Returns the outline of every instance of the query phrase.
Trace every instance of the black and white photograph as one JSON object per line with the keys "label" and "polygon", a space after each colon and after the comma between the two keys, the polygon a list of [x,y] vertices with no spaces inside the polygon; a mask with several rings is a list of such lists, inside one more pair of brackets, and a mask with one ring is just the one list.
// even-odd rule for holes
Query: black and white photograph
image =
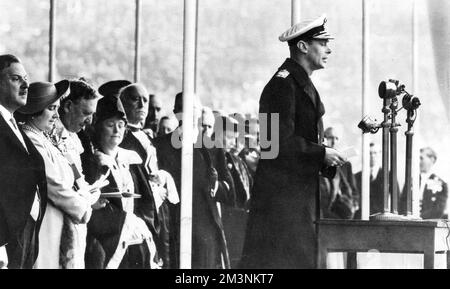
{"label": "black and white photograph", "polygon": [[283,269],[450,269],[450,232],[448,186],[450,179],[450,61],[450,0],[0,0],[0,269],[158,269],[171,272],[166,283],[187,288],[241,285],[252,287],[279,281]]}

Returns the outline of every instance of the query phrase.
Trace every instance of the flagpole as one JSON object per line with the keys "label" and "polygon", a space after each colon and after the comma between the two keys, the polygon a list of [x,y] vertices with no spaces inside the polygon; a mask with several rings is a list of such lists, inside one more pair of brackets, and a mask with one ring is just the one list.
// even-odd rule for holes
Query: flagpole
{"label": "flagpole", "polygon": [[[368,0],[363,0],[362,5],[362,35],[363,33],[362,42],[362,118],[368,115],[370,103],[369,99],[370,75],[369,77],[370,67],[370,39],[369,35],[370,21],[368,7]],[[366,134],[362,134],[362,168],[361,181],[362,185],[361,192],[361,220],[368,220],[370,213],[370,168],[369,157],[370,159],[369,150],[369,136]]]}
{"label": "flagpole", "polygon": [[183,52],[183,119],[182,160],[181,187],[180,237],[180,269],[190,269],[192,257],[192,209],[193,159],[193,111],[195,92],[196,32],[197,0],[184,0],[184,29]]}
{"label": "flagpole", "polygon": [[298,23],[299,21],[300,23],[300,10],[301,12],[300,3],[302,1],[298,0],[291,0],[291,24],[293,25]]}

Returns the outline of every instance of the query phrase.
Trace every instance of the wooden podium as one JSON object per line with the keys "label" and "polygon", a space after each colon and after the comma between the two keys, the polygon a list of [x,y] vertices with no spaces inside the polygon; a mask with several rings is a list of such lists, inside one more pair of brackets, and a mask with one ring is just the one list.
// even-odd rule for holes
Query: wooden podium
{"label": "wooden podium", "polygon": [[447,253],[447,268],[450,268],[449,255],[450,233],[449,224],[443,220],[394,221],[337,220],[331,219],[323,219],[317,221],[318,237],[318,268],[323,269],[327,267],[327,256],[329,252],[349,252],[348,256],[350,263],[355,265],[350,269],[356,269],[357,262],[356,257],[356,252],[367,252],[370,250],[376,250],[381,253],[407,253],[424,254],[424,269],[430,269],[434,268],[435,254]]}

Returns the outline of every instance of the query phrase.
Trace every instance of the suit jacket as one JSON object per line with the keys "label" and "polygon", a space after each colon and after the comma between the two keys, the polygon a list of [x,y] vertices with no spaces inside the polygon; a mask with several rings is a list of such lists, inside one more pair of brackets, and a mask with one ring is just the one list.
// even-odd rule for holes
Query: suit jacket
{"label": "suit jacket", "polygon": [[[135,200],[135,214],[145,221],[155,240],[157,240],[160,228],[160,222],[158,218],[155,202],[152,190],[148,181],[149,179],[149,175],[143,163],[141,164],[134,164],[130,165],[130,170],[135,187],[135,193],[141,194],[141,198]],[[147,158],[147,153],[142,145],[136,137],[132,134],[131,130],[127,129],[123,140],[119,147],[137,152],[141,159],[145,161]]]}
{"label": "suit jacket", "polygon": [[235,187],[236,200],[236,204],[238,208],[246,208],[249,200],[250,195],[250,191],[253,184],[253,180],[247,165],[243,159],[232,151],[230,152],[226,152],[227,167],[231,174]]}
{"label": "suit jacket", "polygon": [[[319,173],[325,169],[324,163],[325,149],[319,136],[323,134],[323,127],[321,118],[325,111],[319,95],[305,70],[292,59],[287,59],[265,87],[261,95],[259,112],[267,114],[274,113],[279,113],[279,155],[274,159],[261,159],[258,165],[253,189],[241,268],[316,268],[316,231],[314,222],[318,217],[320,211],[319,206]],[[326,176],[334,176],[332,168]],[[266,131],[271,135],[270,124]]]}
{"label": "suit jacket", "polygon": [[[153,139],[154,144],[156,148],[159,168],[165,170],[171,174],[176,186],[178,194],[181,195],[181,150],[173,147],[171,141],[172,136],[178,137],[176,129],[175,131],[169,134]],[[169,262],[168,267],[171,269],[179,269],[179,252],[180,242],[179,238],[180,230],[180,203],[176,204],[167,203],[166,218],[169,220],[164,229],[169,233],[169,248],[168,256],[164,256]],[[167,249],[165,253],[167,255]]]}
{"label": "suit jacket", "polygon": [[[323,218],[340,219],[352,219],[354,211],[353,208],[353,191],[350,183],[352,180],[347,179],[347,169],[343,169],[343,167],[338,167],[336,171],[336,175],[332,180],[320,176],[320,188],[321,200],[320,200],[322,216]],[[352,173],[351,178],[354,178]],[[350,166],[350,172],[351,170],[351,164]]]}
{"label": "suit jacket", "polygon": [[[235,205],[235,199],[234,184],[231,176],[226,166],[225,152],[221,149],[194,148],[193,157],[193,164],[195,171],[193,178],[193,212],[192,219],[193,225],[192,264],[192,268],[217,268],[221,267],[221,255],[224,256],[226,267],[229,268],[229,260],[226,239],[220,214],[216,202],[221,202],[231,205]],[[172,146],[171,137],[177,137],[177,129],[170,134],[165,135],[155,140],[158,157],[159,167],[169,172],[174,179],[178,192],[181,192],[181,149],[177,149]],[[179,261],[177,257],[179,250],[179,234],[180,218],[179,205],[171,207],[171,260],[171,268],[179,268]],[[211,186],[211,181],[210,176],[211,166],[216,169],[218,176],[219,186],[215,196],[211,196],[210,190]]]}
{"label": "suit jacket", "polygon": [[[10,268],[31,268],[35,262],[38,252],[38,234],[47,203],[47,189],[45,171],[45,166],[42,157],[26,135],[19,129],[24,139],[28,152],[25,149],[20,141],[5,121],[0,115],[0,247],[6,244]],[[30,212],[35,198],[35,193],[37,188],[39,188],[40,206],[40,213],[38,219],[34,222],[30,216]],[[25,231],[25,226],[29,229]],[[25,236],[32,236],[28,238]]]}
{"label": "suit jacket", "polygon": [[[382,168],[380,168],[376,177],[376,178],[370,181],[370,215],[378,213],[382,213],[384,210],[384,203],[383,180],[383,173]],[[358,172],[355,176],[357,186],[359,193],[358,199],[361,203],[362,180],[362,172]],[[360,209],[355,215],[355,219],[361,218],[361,213]],[[397,191],[400,197],[400,192],[398,182],[397,183]],[[402,211],[401,207],[401,202],[399,202],[399,211]],[[361,208],[361,204],[359,207]]]}

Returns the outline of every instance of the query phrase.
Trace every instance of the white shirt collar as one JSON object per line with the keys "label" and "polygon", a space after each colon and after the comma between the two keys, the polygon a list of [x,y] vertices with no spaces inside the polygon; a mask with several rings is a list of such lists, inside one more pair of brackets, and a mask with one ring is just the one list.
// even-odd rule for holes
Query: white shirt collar
{"label": "white shirt collar", "polygon": [[13,114],[2,105],[0,103],[0,114],[2,115],[6,122],[9,122],[10,120],[13,116]]}
{"label": "white shirt collar", "polygon": [[139,124],[134,124],[128,123],[127,126],[137,129],[141,130],[142,128],[143,127]]}
{"label": "white shirt collar", "polygon": [[420,173],[422,180],[423,181],[424,181],[428,180],[433,173],[431,172],[433,171],[430,171],[426,173]]}

